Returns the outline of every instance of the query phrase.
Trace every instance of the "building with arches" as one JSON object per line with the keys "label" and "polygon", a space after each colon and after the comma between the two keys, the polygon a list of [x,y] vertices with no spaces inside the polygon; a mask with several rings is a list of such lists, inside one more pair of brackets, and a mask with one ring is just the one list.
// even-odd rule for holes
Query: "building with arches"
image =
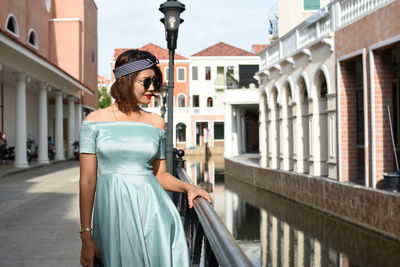
{"label": "building with arches", "polygon": [[27,154],[27,138],[33,139],[38,147],[38,163],[49,163],[48,152],[48,136],[55,142],[56,153],[55,158],[60,160],[73,156],[73,142],[79,139],[79,130],[82,117],[91,111],[97,108],[97,7],[94,1],[60,0],[18,1],[0,0],[0,102],[0,131],[6,134],[6,138],[8,146],[15,146],[15,167],[28,167]]}
{"label": "building with arches", "polygon": [[[260,53],[261,61],[260,71],[256,73],[259,83],[259,115],[260,165],[242,160],[248,155],[238,158],[230,151],[225,151],[225,165],[227,174],[234,174],[247,182],[391,237],[399,239],[397,211],[400,200],[399,189],[391,189],[383,179],[399,170],[398,161],[400,150],[400,30],[398,16],[400,9],[400,2],[392,0],[374,1],[334,0],[283,34]],[[283,236],[282,240],[292,237]]]}

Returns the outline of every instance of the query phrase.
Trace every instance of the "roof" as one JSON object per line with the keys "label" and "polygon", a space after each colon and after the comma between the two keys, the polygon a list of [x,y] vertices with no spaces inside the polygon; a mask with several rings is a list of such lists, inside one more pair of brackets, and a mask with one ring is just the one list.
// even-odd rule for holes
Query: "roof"
{"label": "roof", "polygon": [[265,49],[268,45],[264,44],[253,44],[252,47],[251,51],[258,55],[259,55],[260,52]]}
{"label": "roof", "polygon": [[220,42],[212,46],[194,54],[191,56],[256,56],[256,54],[250,52],[233,46],[225,43],[224,42]]}
{"label": "roof", "polygon": [[79,84],[87,90],[92,94],[94,94],[95,93],[93,89],[89,88],[88,85],[84,84],[84,83],[73,76],[68,72],[62,68],[58,65],[52,62],[37,51],[31,47],[25,44],[20,40],[8,32],[0,28],[0,33],[4,35],[7,38],[13,41],[34,54],[42,60],[43,60],[60,71]]}
{"label": "roof", "polygon": [[[161,47],[151,43],[150,43],[146,45],[135,49],[143,50],[149,52],[154,55],[157,59],[162,60],[168,60],[169,58],[169,53],[167,49]],[[116,48],[118,49],[114,49],[114,60],[116,60],[119,55],[124,52],[133,48]],[[175,60],[183,60],[188,59],[185,57],[175,53]]]}

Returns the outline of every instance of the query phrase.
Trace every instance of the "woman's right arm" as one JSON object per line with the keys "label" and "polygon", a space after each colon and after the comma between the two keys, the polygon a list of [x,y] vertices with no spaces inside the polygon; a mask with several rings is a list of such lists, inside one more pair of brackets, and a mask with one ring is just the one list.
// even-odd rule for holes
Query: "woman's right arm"
{"label": "woman's right arm", "polygon": [[[80,215],[81,229],[91,228],[91,222],[94,198],[96,188],[97,174],[97,159],[95,154],[80,154],[80,180],[79,184],[80,198]],[[82,248],[81,253],[81,262],[82,266],[92,267],[95,254],[98,256],[98,251],[96,246],[92,237],[92,233],[86,231],[81,233]]]}

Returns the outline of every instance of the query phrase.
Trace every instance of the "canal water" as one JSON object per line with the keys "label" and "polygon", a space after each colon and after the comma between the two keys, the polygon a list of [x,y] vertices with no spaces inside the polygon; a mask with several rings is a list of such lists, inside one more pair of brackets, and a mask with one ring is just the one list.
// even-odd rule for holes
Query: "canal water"
{"label": "canal water", "polygon": [[188,174],[195,183],[212,191],[214,208],[239,244],[255,266],[283,267],[290,266],[299,266],[368,267],[400,267],[400,242],[391,239],[338,219],[290,200],[240,181],[237,177],[232,177],[224,174],[224,164],[223,157],[213,157],[206,163],[203,158],[186,157],[186,169]]}

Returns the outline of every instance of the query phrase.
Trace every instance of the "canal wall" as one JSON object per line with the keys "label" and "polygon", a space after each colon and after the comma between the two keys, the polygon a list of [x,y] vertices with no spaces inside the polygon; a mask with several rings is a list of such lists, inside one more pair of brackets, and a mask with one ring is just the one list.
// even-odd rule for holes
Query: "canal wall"
{"label": "canal wall", "polygon": [[395,239],[400,240],[400,194],[383,191],[348,183],[343,183],[327,178],[311,176],[290,172],[259,167],[258,165],[235,158],[225,158],[225,173],[234,177],[238,178],[242,181],[288,198],[342,219],[369,229]]}

